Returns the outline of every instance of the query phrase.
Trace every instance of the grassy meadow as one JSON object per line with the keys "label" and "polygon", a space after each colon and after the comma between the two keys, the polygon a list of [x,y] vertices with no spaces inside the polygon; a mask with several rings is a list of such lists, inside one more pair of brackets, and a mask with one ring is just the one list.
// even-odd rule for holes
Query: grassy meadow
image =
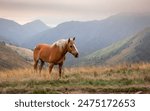
{"label": "grassy meadow", "polygon": [[125,65],[110,66],[84,67],[64,68],[63,71],[63,77],[60,79],[58,79],[58,69],[54,68],[50,76],[47,68],[44,69],[41,74],[34,72],[33,68],[23,69],[16,69],[12,70],[0,71],[0,93],[43,93],[51,93],[60,94],[62,93],[69,94],[94,93],[150,93],[150,64],[146,63],[141,63],[139,64]]}

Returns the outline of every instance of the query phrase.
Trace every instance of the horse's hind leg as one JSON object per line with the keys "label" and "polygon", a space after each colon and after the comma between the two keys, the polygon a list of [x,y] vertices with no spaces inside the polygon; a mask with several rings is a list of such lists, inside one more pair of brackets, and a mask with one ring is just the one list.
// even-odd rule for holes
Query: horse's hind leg
{"label": "horse's hind leg", "polygon": [[34,69],[37,73],[37,70],[38,60],[34,61]]}
{"label": "horse's hind leg", "polygon": [[41,60],[41,63],[39,69],[39,73],[41,73],[42,67],[43,69],[44,61]]}

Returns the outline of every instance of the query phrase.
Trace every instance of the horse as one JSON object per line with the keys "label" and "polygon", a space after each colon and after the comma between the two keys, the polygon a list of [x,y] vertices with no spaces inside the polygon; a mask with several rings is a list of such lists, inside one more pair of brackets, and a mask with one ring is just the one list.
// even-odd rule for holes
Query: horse
{"label": "horse", "polygon": [[37,71],[37,66],[39,61],[41,61],[41,63],[39,68],[39,72],[40,74],[43,67],[44,63],[45,62],[49,63],[49,74],[50,74],[52,70],[54,65],[58,65],[59,67],[59,77],[61,78],[62,67],[66,57],[65,57],[68,51],[70,53],[76,58],[79,56],[79,53],[77,48],[75,44],[75,37],[67,39],[62,39],[57,41],[52,44],[38,44],[34,49],[33,54],[34,66],[34,70]]}

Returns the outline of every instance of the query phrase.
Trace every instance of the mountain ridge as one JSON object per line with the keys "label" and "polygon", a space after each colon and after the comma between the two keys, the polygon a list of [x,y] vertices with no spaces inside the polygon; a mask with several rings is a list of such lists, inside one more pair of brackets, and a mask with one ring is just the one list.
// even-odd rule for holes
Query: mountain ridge
{"label": "mountain ridge", "polygon": [[[47,30],[32,37],[34,39],[32,39],[25,44],[24,45],[25,47],[32,48],[37,44],[40,43],[49,43],[49,44],[53,43],[53,42],[63,38],[67,38],[75,36],[76,38],[76,43],[78,48],[80,52],[80,56],[84,56],[93,52],[101,48],[101,49],[106,47],[115,42],[129,36],[134,34],[139,31],[144,29],[145,28],[150,26],[150,15],[147,16],[143,15],[136,15],[138,16],[132,15],[124,15],[118,14],[120,15],[115,15],[102,20],[82,22],[80,21],[72,21],[63,23],[53,28]],[[87,47],[88,44],[88,49]]]}
{"label": "mountain ridge", "polygon": [[[21,25],[18,23],[12,20],[1,18],[0,19],[0,41],[10,42],[11,43],[15,44],[20,45],[28,39],[30,39],[30,37],[36,34],[48,29],[49,27],[41,21],[40,20],[36,20],[23,25]],[[5,36],[6,40],[4,38]]]}

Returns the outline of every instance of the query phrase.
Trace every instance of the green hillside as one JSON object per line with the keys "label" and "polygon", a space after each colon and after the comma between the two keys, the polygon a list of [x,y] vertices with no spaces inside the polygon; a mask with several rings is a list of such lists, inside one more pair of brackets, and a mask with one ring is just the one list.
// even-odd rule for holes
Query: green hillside
{"label": "green hillside", "polygon": [[122,47],[131,39],[129,38],[122,40],[112,44],[112,45],[109,46],[103,49],[97,51],[85,57],[85,58],[89,59],[94,58],[100,58],[112,56],[116,53],[117,53],[120,48],[124,48]]}
{"label": "green hillside", "polygon": [[150,53],[149,49],[150,39],[150,28],[147,28],[140,32],[139,32],[133,36],[127,38],[123,40],[117,42],[105,48],[92,53],[81,59],[79,63],[81,65],[102,65],[106,64],[110,65],[110,64],[127,63],[145,62],[146,62],[150,61]]}
{"label": "green hillside", "polygon": [[146,62],[150,62],[150,53],[149,49],[150,41],[150,28],[146,28],[146,29],[138,33],[130,39],[126,45],[126,48],[120,51],[122,52],[118,53],[114,56],[110,58],[106,61],[108,64],[121,63],[125,62],[130,63]]}

